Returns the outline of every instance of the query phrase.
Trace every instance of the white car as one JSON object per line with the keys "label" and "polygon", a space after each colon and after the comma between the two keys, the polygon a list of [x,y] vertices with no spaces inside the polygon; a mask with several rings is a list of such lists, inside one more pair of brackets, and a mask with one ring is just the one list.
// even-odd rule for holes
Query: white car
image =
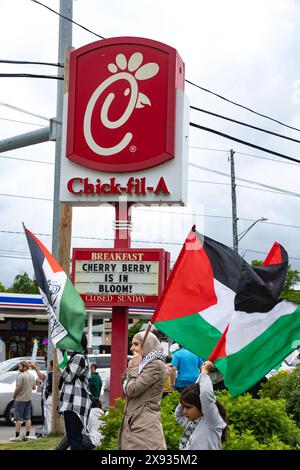
{"label": "white car", "polygon": [[[18,371],[10,371],[0,375],[0,417],[5,417],[8,425],[15,425],[13,410],[13,394],[15,390],[16,386],[16,378],[18,374]],[[41,393],[36,390],[33,390],[32,395],[32,420],[42,420],[41,397]],[[28,371],[37,379],[37,373],[33,370]]]}
{"label": "white car", "polygon": [[[24,361],[31,362],[31,357],[29,356],[25,356],[27,357],[15,357],[4,361],[0,363],[0,376],[5,373],[8,372],[14,371],[18,371],[18,367],[20,363],[20,362]],[[36,357],[36,362],[41,370],[44,371],[46,370],[46,366],[45,361],[43,357]]]}

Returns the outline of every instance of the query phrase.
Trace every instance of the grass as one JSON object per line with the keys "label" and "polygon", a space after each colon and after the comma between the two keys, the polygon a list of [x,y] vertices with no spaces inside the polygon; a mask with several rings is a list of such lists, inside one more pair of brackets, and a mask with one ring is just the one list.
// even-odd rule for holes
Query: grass
{"label": "grass", "polygon": [[51,450],[55,448],[60,440],[61,440],[62,436],[58,436],[52,435],[52,436],[41,438],[34,440],[11,442],[0,444],[0,451],[3,450]]}

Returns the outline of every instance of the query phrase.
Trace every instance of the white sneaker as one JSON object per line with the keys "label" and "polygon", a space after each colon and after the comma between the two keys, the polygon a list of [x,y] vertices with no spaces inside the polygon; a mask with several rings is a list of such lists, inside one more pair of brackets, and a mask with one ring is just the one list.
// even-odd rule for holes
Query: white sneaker
{"label": "white sneaker", "polygon": [[26,436],[24,437],[28,440],[35,440],[38,438],[36,436],[32,436],[28,435],[30,436]]}
{"label": "white sneaker", "polygon": [[21,436],[17,436],[19,437],[13,437],[8,440],[14,442],[21,441],[23,440]]}

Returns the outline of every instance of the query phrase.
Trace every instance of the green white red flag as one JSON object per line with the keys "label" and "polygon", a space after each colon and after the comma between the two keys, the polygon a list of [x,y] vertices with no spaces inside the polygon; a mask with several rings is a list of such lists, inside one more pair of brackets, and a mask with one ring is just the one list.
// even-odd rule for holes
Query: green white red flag
{"label": "green white red flag", "polygon": [[51,340],[56,348],[82,352],[81,339],[85,323],[85,306],[80,296],[66,274],[53,256],[34,234],[24,227],[32,259],[36,280],[48,314],[51,333]]}
{"label": "green white red flag", "polygon": [[207,237],[201,237],[197,232],[191,231],[186,240],[172,271],[157,308],[151,321],[168,336],[202,358],[213,360],[218,369],[223,373],[225,384],[233,396],[239,395],[253,386],[292,351],[296,348],[300,333],[300,308],[289,302],[279,300],[288,265],[287,253],[280,244],[275,242],[262,267],[252,267],[230,248]]}

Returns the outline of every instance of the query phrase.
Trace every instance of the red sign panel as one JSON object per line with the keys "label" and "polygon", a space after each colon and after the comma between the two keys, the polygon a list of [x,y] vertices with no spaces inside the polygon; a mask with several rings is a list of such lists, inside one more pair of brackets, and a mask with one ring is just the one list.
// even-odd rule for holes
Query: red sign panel
{"label": "red sign panel", "polygon": [[156,307],[169,271],[168,267],[169,259],[168,253],[160,249],[129,249],[123,250],[111,249],[73,248],[72,281],[87,307],[106,306]]}
{"label": "red sign panel", "polygon": [[162,43],[146,39],[127,37],[119,37],[95,42],[73,51],[70,55],[70,68],[67,134],[67,157],[79,165],[101,171],[114,172],[127,172],[153,167],[173,158],[175,149],[175,131],[176,89],[184,89],[184,65],[176,50]]}

